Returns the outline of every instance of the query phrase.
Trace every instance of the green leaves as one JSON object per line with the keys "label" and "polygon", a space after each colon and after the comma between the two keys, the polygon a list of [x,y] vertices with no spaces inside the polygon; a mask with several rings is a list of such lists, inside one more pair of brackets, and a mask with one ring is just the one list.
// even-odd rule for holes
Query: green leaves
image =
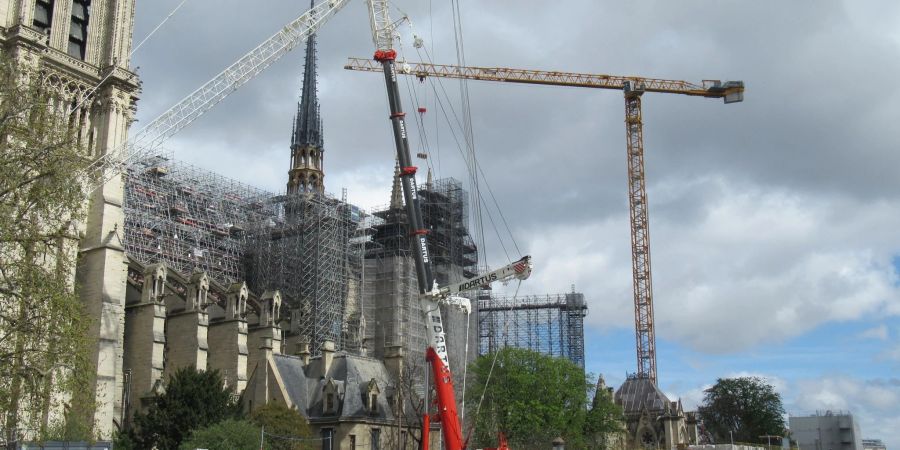
{"label": "green leaves", "polygon": [[766,380],[758,377],[741,377],[735,378],[718,379],[714,386],[706,390],[703,403],[698,410],[707,430],[717,442],[727,442],[733,437],[735,442],[766,443],[765,435],[782,435],[785,427],[784,418],[785,413],[780,396]]}
{"label": "green leaves", "polygon": [[0,59],[0,223],[0,408],[7,439],[12,440],[25,429],[39,430],[42,435],[60,434],[62,430],[83,429],[84,439],[91,438],[91,426],[85,425],[48,423],[46,411],[61,409],[63,400],[73,408],[66,420],[79,418],[76,410],[88,410],[93,400],[89,379],[92,371],[89,356],[91,342],[86,338],[91,322],[75,293],[74,269],[78,245],[78,224],[85,222],[85,194],[75,175],[88,165],[88,154],[74,126],[61,108],[51,108],[65,104],[55,92],[45,90],[40,83],[41,74],[19,68],[4,55]]}
{"label": "green leaves", "polygon": [[138,448],[157,448],[161,450],[175,450],[194,430],[203,428],[229,418],[237,418],[240,413],[240,406],[234,401],[231,389],[226,389],[219,371],[198,371],[191,367],[179,369],[171,376],[166,385],[164,393],[155,393],[148,409],[143,413],[135,416],[131,437]]}
{"label": "green leaves", "polygon": [[[206,449],[213,450],[243,450],[260,448],[260,427],[246,420],[227,419],[221,422],[194,431],[188,440],[181,444],[180,448],[184,450]],[[265,446],[267,450],[272,447]]]}
{"label": "green leaves", "polygon": [[[582,369],[567,359],[550,357],[530,350],[514,348],[505,348],[499,351],[494,365],[494,354],[480,356],[470,367],[471,380],[467,394],[468,407],[475,415],[474,446],[492,447],[496,445],[498,431],[507,434],[511,447],[519,449],[548,448],[553,439],[562,436],[570,448],[578,448],[584,445],[586,431],[600,431],[608,428],[619,429],[614,425],[607,425],[607,419],[620,424],[621,413],[616,413],[611,398],[603,400],[588,412],[588,393],[592,388]],[[484,400],[479,411],[478,405],[482,395]]]}

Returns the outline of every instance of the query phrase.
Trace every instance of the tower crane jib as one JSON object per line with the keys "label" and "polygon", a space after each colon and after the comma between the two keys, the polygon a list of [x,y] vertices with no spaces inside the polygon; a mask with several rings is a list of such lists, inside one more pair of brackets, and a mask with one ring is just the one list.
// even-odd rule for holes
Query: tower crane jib
{"label": "tower crane jib", "polygon": [[[726,104],[743,101],[744,83],[740,81],[705,80],[700,83],[653,78],[504,68],[472,67],[403,62],[400,66],[403,74],[415,76],[421,80],[430,76],[463,79],[618,90],[624,93],[626,110],[626,121],[629,208],[632,248],[633,284],[638,377],[648,379],[655,385],[657,381],[655,334],[651,273],[649,225],[645,180],[641,104],[642,94],[649,92],[675,94],[712,98],[722,98]],[[368,60],[351,57],[344,69],[374,72],[381,71],[381,67]]]}

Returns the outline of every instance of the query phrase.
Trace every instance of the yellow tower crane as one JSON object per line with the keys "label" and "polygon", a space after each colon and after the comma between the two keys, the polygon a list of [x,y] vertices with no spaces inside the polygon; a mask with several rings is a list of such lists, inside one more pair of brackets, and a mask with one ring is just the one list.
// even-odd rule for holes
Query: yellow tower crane
{"label": "yellow tower crane", "polygon": [[[474,67],[398,62],[400,73],[417,76],[420,80],[430,76],[435,77],[532,84],[567,86],[618,90],[624,92],[626,110],[625,119],[627,139],[628,182],[634,293],[638,378],[649,379],[655,386],[657,379],[655,341],[647,201],[644,168],[641,104],[642,94],[646,92],[676,94],[712,98],[722,98],[726,104],[743,101],[744,83],[739,81],[704,80],[699,84],[683,81],[639,77],[501,68]],[[351,58],[344,69],[374,72],[382,72],[382,66],[373,60]]]}

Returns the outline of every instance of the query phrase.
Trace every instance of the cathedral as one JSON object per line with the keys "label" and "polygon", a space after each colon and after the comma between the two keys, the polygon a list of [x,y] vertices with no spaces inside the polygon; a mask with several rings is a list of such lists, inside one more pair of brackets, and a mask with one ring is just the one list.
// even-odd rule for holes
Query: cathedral
{"label": "cathedral", "polygon": [[[79,136],[93,157],[119,147],[126,139],[128,129],[133,119],[139,88],[138,78],[130,66],[134,7],[134,0],[0,0],[0,40],[3,50],[17,66],[39,74],[42,83],[54,92],[61,108],[71,109],[72,123],[80,129]],[[95,340],[92,360],[97,369],[89,384],[95,395],[93,418],[99,434],[108,437],[113,433],[117,419],[121,417],[124,374],[122,365],[125,297],[128,260],[119,235],[124,226],[122,176],[118,175],[92,193],[86,223],[81,224],[82,238],[78,245],[78,264],[73,282],[77,284],[86,311],[94,319],[90,333]]]}
{"label": "cathedral", "polygon": [[[289,140],[290,161],[285,194],[270,193],[182,163],[164,154],[137,161],[93,193],[78,250],[78,265],[73,278],[88,314],[96,319],[90,333],[95,340],[92,361],[97,371],[90,381],[95,401],[90,409],[97,437],[107,439],[130,422],[164,386],[167,376],[182,367],[220,371],[248,410],[274,401],[299,410],[309,421],[313,430],[336,449],[371,444],[392,448],[414,444],[419,437],[424,389],[424,326],[400,196],[396,184],[389,208],[371,214],[325,192],[324,137],[316,84],[316,36],[307,40],[301,94]],[[135,0],[0,0],[2,48],[20,64],[34,68],[64,99],[64,105],[78,105],[74,118],[93,157],[122,146],[134,116],[141,84],[129,64]],[[436,272],[441,283],[473,275],[478,253],[466,228],[465,193],[456,180],[431,180],[419,192],[424,201],[426,224],[434,233]],[[476,322],[453,310],[446,310],[451,363],[461,368],[475,357]],[[435,446],[440,433],[432,433]]]}

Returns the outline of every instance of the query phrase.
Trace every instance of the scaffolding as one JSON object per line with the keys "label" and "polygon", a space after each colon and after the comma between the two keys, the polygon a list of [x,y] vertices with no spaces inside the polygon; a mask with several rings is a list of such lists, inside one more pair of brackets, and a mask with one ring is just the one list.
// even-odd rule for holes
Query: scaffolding
{"label": "scaffolding", "polygon": [[[424,319],[425,315],[419,300],[418,285],[407,226],[405,210],[397,200],[393,205],[375,209],[368,225],[371,237],[366,245],[365,268],[365,290],[367,298],[364,309],[367,326],[365,339],[373,344],[374,356],[381,357],[386,347],[402,347],[408,355],[420,354],[428,344]],[[474,276],[477,268],[477,250],[468,231],[467,194],[458,180],[447,178],[424,184],[418,191],[425,226],[429,231],[429,249],[437,282],[443,284]],[[465,347],[465,321],[454,311],[442,311],[447,329],[451,363],[462,364],[462,352]],[[472,322],[469,338],[473,347],[478,333],[473,331],[477,323]]]}
{"label": "scaffolding", "polygon": [[292,306],[290,332],[310,338],[310,351],[316,356],[325,340],[332,340],[338,349],[349,350],[358,349],[358,331],[350,328],[359,326],[359,316],[362,245],[353,239],[364,216],[363,210],[348,203],[319,193],[299,193],[291,195],[273,197],[272,203],[275,214],[266,221],[259,223],[248,233],[246,254],[247,282],[252,290],[278,289]]}
{"label": "scaffolding", "polygon": [[163,262],[180,273],[190,273],[195,270],[205,270],[210,277],[224,284],[245,280],[243,260],[247,229],[273,215],[272,194],[164,156],[155,156],[137,162],[128,167],[125,183],[124,211],[125,217],[124,244],[128,256],[145,265]]}
{"label": "scaffolding", "polygon": [[128,168],[125,186],[125,221],[124,244],[129,257],[145,265],[163,262],[181,274],[201,270],[220,283],[246,282],[251,291],[280,290],[291,311],[290,332],[309,337],[313,354],[317,354],[322,342],[327,339],[334,341],[338,349],[358,352],[360,347],[362,320],[362,303],[361,292],[364,240],[358,237],[365,214],[363,210],[346,202],[346,195],[340,200],[321,194],[276,195],[163,156],[157,156],[134,163]]}
{"label": "scaffolding", "polygon": [[584,318],[587,314],[587,307],[582,293],[572,293],[532,296],[479,296],[478,303],[479,339],[479,354],[484,355],[498,350],[504,347],[513,347],[529,349],[551,356],[567,358],[584,369]]}
{"label": "scaffolding", "polygon": [[440,285],[476,276],[477,267],[477,249],[468,230],[468,210],[467,193],[463,188],[461,182],[453,178],[443,178],[427,184],[418,193],[425,224],[429,231],[430,256],[436,269],[436,276]]}

